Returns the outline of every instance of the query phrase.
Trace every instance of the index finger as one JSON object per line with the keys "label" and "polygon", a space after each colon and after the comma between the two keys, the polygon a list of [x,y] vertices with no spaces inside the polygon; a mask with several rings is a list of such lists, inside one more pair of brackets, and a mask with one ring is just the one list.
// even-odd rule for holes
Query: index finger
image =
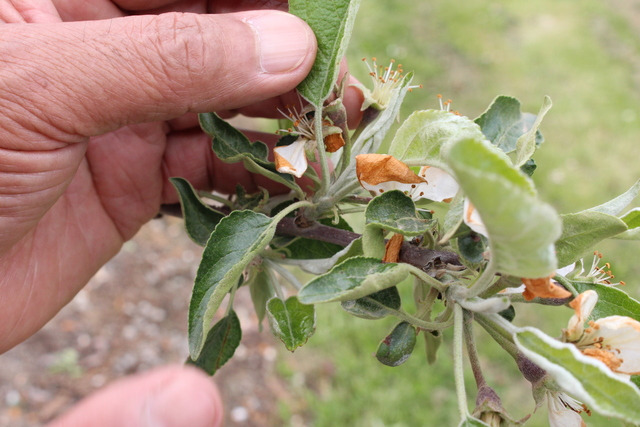
{"label": "index finger", "polygon": [[57,10],[62,20],[66,22],[75,21],[82,21],[106,19],[121,17],[125,15],[111,0],[53,0],[53,3]]}
{"label": "index finger", "polygon": [[191,0],[52,0],[63,21],[74,21],[108,19],[125,16],[127,11],[138,13],[161,13],[171,11],[176,11],[200,13],[226,13],[245,10],[266,9],[275,9],[287,11],[288,7],[287,0],[202,0],[198,2]]}

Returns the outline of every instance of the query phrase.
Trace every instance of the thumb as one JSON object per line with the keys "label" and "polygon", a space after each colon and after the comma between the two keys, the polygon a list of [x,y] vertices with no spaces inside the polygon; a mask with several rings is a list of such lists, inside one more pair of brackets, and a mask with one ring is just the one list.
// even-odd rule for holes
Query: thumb
{"label": "thumb", "polygon": [[0,63],[3,69],[0,85],[0,110],[6,104],[10,119],[21,128],[61,140],[69,140],[68,136],[91,136],[105,133],[128,124],[170,119],[191,111],[200,112],[237,108],[279,95],[293,89],[307,74],[315,57],[316,42],[313,33],[303,21],[292,15],[274,10],[265,10],[217,15],[205,15],[185,13],[170,13],[153,16],[133,16],[108,20],[65,23],[4,25],[0,34]]}
{"label": "thumb", "polygon": [[222,405],[218,391],[209,377],[194,368],[178,366],[170,366],[121,380],[82,401],[68,412],[51,423],[48,427],[93,427],[122,426],[133,427],[154,426],[177,427],[187,426],[194,427],[218,427],[222,425]]}

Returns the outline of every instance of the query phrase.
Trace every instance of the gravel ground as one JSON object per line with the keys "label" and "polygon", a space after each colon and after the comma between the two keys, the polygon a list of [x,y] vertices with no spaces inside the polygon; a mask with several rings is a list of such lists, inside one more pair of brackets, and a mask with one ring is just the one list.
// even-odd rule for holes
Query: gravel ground
{"label": "gravel ground", "polygon": [[[156,366],[185,361],[187,354],[186,326],[188,302],[201,250],[186,237],[180,220],[164,218],[147,224],[132,241],[128,242],[120,253],[99,271],[87,286],[44,328],[25,342],[0,357],[0,426],[22,427],[43,425],[63,412],[83,397],[122,376],[148,370]],[[275,373],[275,363],[278,356],[278,345],[267,329],[260,334],[248,292],[238,292],[236,310],[243,326],[243,340],[233,359],[216,374],[215,380],[221,390],[226,410],[224,425],[261,426],[281,425],[283,421],[278,417],[278,401],[296,402],[286,382]],[[303,419],[293,423],[303,425]]]}

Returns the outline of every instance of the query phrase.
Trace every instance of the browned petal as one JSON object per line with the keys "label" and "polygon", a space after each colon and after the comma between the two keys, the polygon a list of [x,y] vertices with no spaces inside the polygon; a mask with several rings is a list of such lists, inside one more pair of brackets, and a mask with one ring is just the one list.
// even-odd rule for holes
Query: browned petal
{"label": "browned petal", "polygon": [[524,299],[528,301],[534,299],[535,297],[546,298],[566,298],[571,296],[572,294],[562,287],[555,284],[551,281],[551,276],[548,277],[532,279],[523,278],[522,281],[525,285],[526,289],[523,293]]}
{"label": "browned petal", "polygon": [[384,182],[394,181],[407,184],[427,182],[413,172],[407,165],[390,155],[386,154],[360,154],[355,157],[356,161],[356,174],[359,180],[365,182],[370,185],[377,185]]}
{"label": "browned petal", "polygon": [[386,263],[394,263],[398,262],[399,258],[400,250],[404,241],[404,238],[402,234],[396,233],[393,237],[389,239],[385,247],[385,254],[382,261]]}
{"label": "browned petal", "polygon": [[582,305],[585,299],[588,295],[589,294],[585,292],[580,294],[569,303],[569,306],[574,309],[575,312],[577,316],[581,316],[582,310],[583,312]]}
{"label": "browned petal", "polygon": [[295,167],[282,156],[275,151],[272,153],[274,154],[274,158],[276,169],[277,170],[279,170],[284,167],[288,168],[291,170],[295,170]]}
{"label": "browned petal", "polygon": [[609,367],[612,371],[617,372],[617,370],[622,364],[623,360],[617,357],[612,353],[608,351],[603,349],[593,348],[587,348],[581,351],[586,356],[592,357],[599,360]]}
{"label": "browned petal", "polygon": [[341,134],[333,134],[329,135],[324,138],[325,150],[331,153],[335,152],[344,146],[345,142]]}

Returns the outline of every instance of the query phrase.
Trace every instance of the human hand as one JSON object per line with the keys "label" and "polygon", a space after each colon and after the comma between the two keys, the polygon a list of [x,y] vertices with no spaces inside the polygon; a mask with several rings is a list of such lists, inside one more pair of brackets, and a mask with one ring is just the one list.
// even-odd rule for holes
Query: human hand
{"label": "human hand", "polygon": [[[210,152],[209,141],[195,126],[195,112],[250,109],[254,116],[279,104],[269,99],[293,89],[305,76],[314,60],[315,40],[307,26],[295,17],[278,11],[249,11],[224,15],[170,14],[125,17],[112,1],[60,0],[53,2],[0,1],[0,18],[13,23],[0,26],[0,217],[0,353],[26,338],[47,322],[138,229],[158,212],[160,204],[178,201],[166,178],[182,175],[199,188],[242,185],[254,190],[253,178],[244,170],[217,163]],[[171,7],[167,0],[144,1],[118,0],[117,7],[136,8],[140,5]],[[174,8],[204,12],[206,2],[177,1]],[[210,2],[210,8],[229,7],[230,2]],[[57,12],[65,20],[98,19],[84,22],[60,22]],[[244,1],[239,7],[264,3]]]}

